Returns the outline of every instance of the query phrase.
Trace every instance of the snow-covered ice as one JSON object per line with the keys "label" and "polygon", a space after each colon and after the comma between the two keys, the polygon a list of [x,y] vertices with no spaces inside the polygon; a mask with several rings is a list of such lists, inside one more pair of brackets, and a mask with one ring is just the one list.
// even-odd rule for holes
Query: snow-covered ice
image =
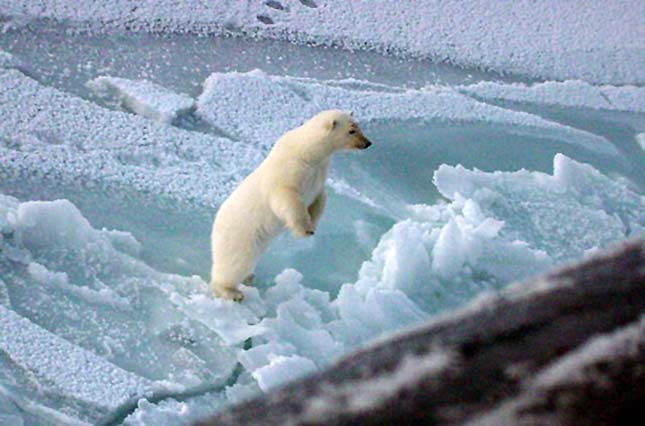
{"label": "snow-covered ice", "polygon": [[102,76],[87,82],[87,86],[98,96],[135,113],[167,124],[172,124],[177,118],[190,112],[194,107],[194,100],[187,95],[171,91],[157,84],[146,80],[136,81],[115,77]]}
{"label": "snow-covered ice", "polygon": [[529,85],[521,83],[508,84],[491,82],[484,82],[460,87],[459,91],[481,98],[487,99],[573,107],[577,107],[620,111],[645,112],[645,87],[627,86],[593,85],[581,80],[572,80],[561,82],[551,81]]}
{"label": "snow-covered ice", "polygon": [[[367,85],[359,88],[321,82],[309,79],[268,76],[259,69],[246,73],[215,73],[206,80],[203,92],[197,100],[197,114],[213,125],[232,135],[247,140],[257,139],[262,146],[268,147],[284,132],[303,123],[302,117],[313,116],[316,111],[333,108],[350,110],[363,121],[408,120],[418,120],[424,122],[439,122],[454,121],[491,123],[507,126],[522,134],[558,135],[569,143],[580,144],[590,149],[605,153],[617,154],[613,145],[604,138],[524,112],[505,109],[481,102],[463,95],[449,87],[434,86],[416,90],[398,88],[385,92]],[[266,116],[281,118],[266,123]],[[264,102],[257,102],[259,96]]]}
{"label": "snow-covered ice", "polygon": [[18,67],[19,63],[13,55],[4,51],[0,50],[0,68],[13,68]]}
{"label": "snow-covered ice", "polygon": [[595,83],[644,84],[645,38],[644,27],[645,5],[640,0],[582,0],[574,2],[554,2],[549,0],[505,2],[444,0],[422,0],[406,6],[386,0],[361,0],[349,2],[343,0],[218,2],[185,1],[178,5],[174,0],[165,0],[141,4],[133,8],[129,0],[89,1],[80,8],[69,0],[2,0],[0,9],[18,25],[24,25],[34,18],[50,18],[82,28],[103,31],[116,28],[157,32],[191,32],[205,34],[240,34],[250,37],[273,38],[304,43],[367,49],[450,62],[459,66],[480,67],[501,72],[510,72],[551,79],[567,79],[578,78]]}
{"label": "snow-covered ice", "polygon": [[[0,113],[0,146],[5,167],[0,172],[4,179],[19,177],[28,162],[33,173],[58,178],[60,183],[76,183],[80,180],[90,185],[98,181],[108,184],[126,185],[132,189],[170,195],[177,199],[197,199],[209,206],[222,201],[237,180],[261,159],[260,152],[249,144],[233,142],[223,138],[160,125],[144,118],[105,109],[97,105],[43,85],[14,69],[0,71],[0,84],[3,88],[0,98],[2,109]],[[204,185],[218,174],[217,185]],[[159,175],[152,179],[150,174]]]}
{"label": "snow-covered ice", "polygon": [[[421,1],[413,8],[387,2],[296,1],[254,2],[160,2],[132,5],[127,1],[92,2],[0,0],[0,120],[0,424],[92,424],[106,420],[133,425],[188,424],[207,413],[325,367],[353,348],[466,303],[472,299],[645,231],[645,143],[642,2],[513,3]],[[358,156],[346,152],[335,157],[328,184],[329,204],[315,237],[305,241],[279,237],[257,267],[256,287],[242,287],[246,299],[240,304],[212,298],[208,288],[209,230],[215,209],[246,173],[255,168],[279,135],[326,107],[352,110],[374,146]],[[359,55],[316,48],[256,43],[249,39],[264,38],[365,49],[452,62],[475,69],[409,68],[411,61],[375,56],[348,71]],[[265,58],[232,59],[221,43],[212,44],[213,56],[192,60],[217,39],[201,38],[200,50],[185,49],[196,34],[235,33],[248,39],[226,40],[226,50]],[[445,353],[426,359],[410,359],[431,371],[447,367]],[[95,46],[97,51],[61,54],[72,39],[76,46]],[[409,69],[434,69],[432,76],[409,76]],[[388,395],[374,382],[371,401]],[[512,76],[485,73],[481,69],[523,74]],[[351,402],[357,406],[367,402],[358,395]],[[405,386],[405,368],[396,383]],[[55,45],[61,57],[46,53]],[[141,57],[150,58],[136,73]]]}
{"label": "snow-covered ice", "polygon": [[47,387],[49,392],[53,392],[60,398],[69,399],[77,404],[89,406],[93,409],[104,411],[117,408],[124,400],[133,396],[142,395],[147,391],[152,390],[153,383],[139,376],[120,369],[103,358],[70,343],[66,340],[50,333],[5,307],[0,306],[0,348],[4,353],[9,354],[15,367],[35,375],[34,380]]}

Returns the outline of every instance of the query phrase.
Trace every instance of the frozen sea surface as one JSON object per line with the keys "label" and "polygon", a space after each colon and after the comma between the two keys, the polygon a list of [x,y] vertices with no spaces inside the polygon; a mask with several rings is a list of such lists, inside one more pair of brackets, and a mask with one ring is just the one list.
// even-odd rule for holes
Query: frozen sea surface
{"label": "frozen sea surface", "polygon": [[[645,99],[639,85],[615,86],[569,70],[574,80],[546,82],[358,52],[297,46],[276,41],[202,37],[186,34],[70,34],[60,25],[16,16],[30,10],[13,3],[5,26],[14,28],[0,35],[0,164],[0,424],[185,424],[229,404],[323,367],[358,345],[465,304],[476,296],[589,254],[615,241],[645,232],[645,154],[643,147]],[[240,180],[260,162],[277,136],[323,108],[351,108],[375,146],[364,152],[339,154],[334,161],[328,186],[329,205],[314,239],[294,240],[288,234],[277,239],[258,265],[256,287],[243,287],[246,297],[242,304],[213,299],[208,290],[210,224],[216,208]],[[325,2],[285,2],[283,6],[296,14],[300,8],[324,10]],[[42,14],[68,12],[64,2],[49,2]],[[80,21],[122,10],[116,7],[78,16]],[[280,10],[273,1],[267,16],[278,27]],[[627,74],[635,62],[624,62]]]}
{"label": "frozen sea surface", "polygon": [[25,26],[40,18],[69,23],[77,30],[102,31],[113,29],[161,33],[228,34],[257,38],[286,40],[301,44],[312,44],[375,51],[449,62],[459,66],[478,67],[502,73],[513,73],[549,79],[581,78],[588,82],[618,84],[643,84],[645,80],[645,3],[639,0],[579,0],[575,2],[555,2],[551,0],[492,2],[488,0],[420,0],[407,4],[385,0],[277,0],[221,1],[217,2],[160,0],[135,5],[129,0],[85,0],[82,8],[73,0],[0,0],[0,11],[4,17],[0,22],[6,29]]}

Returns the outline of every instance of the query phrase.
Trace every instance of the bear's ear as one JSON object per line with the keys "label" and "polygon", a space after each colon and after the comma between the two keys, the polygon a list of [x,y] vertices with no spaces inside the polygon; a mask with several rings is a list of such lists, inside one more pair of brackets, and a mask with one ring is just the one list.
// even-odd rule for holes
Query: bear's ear
{"label": "bear's ear", "polygon": [[350,118],[351,117],[355,116],[353,115],[353,111],[349,111]]}

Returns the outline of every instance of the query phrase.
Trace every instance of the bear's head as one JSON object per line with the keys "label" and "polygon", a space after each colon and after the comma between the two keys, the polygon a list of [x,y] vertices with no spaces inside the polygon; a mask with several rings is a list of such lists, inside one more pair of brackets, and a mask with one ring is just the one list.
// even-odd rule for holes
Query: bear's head
{"label": "bear's head", "polygon": [[307,148],[312,151],[316,151],[319,155],[328,156],[339,150],[347,150],[366,149],[372,144],[363,134],[357,123],[354,119],[351,112],[336,110],[329,110],[316,114],[301,127],[306,128],[306,134],[313,136],[306,141],[299,142],[311,145]]}

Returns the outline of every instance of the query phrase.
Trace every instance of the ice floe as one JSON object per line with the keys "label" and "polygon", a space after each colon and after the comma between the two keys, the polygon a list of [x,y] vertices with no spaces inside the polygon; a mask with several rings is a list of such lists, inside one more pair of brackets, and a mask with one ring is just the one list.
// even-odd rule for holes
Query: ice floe
{"label": "ice floe", "polygon": [[[164,194],[180,200],[194,200],[204,205],[214,205],[220,202],[242,176],[261,160],[261,152],[253,146],[223,138],[162,125],[134,115],[102,108],[95,104],[49,87],[44,86],[16,70],[0,70],[0,85],[4,88],[0,94],[0,134],[0,158],[4,167],[0,171],[0,177],[18,179],[24,172],[32,176],[55,178],[59,184],[115,185],[135,190]],[[207,182],[218,182],[209,186]]]}
{"label": "ice floe", "polygon": [[166,124],[171,124],[179,117],[190,112],[194,107],[194,100],[187,95],[171,91],[155,83],[145,80],[135,81],[117,77],[103,76],[87,82],[87,86],[98,96],[135,113]]}
{"label": "ice floe", "polygon": [[[433,86],[418,90],[403,90],[395,93],[367,90],[357,90],[327,82],[310,79],[270,76],[258,69],[247,73],[213,73],[204,84],[204,90],[197,100],[197,114],[206,121],[230,134],[246,140],[253,140],[266,148],[270,147],[278,137],[288,130],[302,124],[304,117],[312,116],[319,110],[338,108],[352,111],[362,122],[405,121],[416,120],[426,123],[457,122],[491,123],[504,126],[510,131],[528,135],[549,135],[603,154],[618,155],[615,147],[603,137],[545,119],[533,114],[506,109],[478,101],[449,87]],[[268,123],[265,117],[273,117]]]}
{"label": "ice floe", "polygon": [[645,88],[633,86],[592,85],[584,81],[574,80],[561,82],[549,81],[530,85],[519,83],[509,83],[481,82],[473,85],[459,86],[458,91],[485,99],[489,99],[561,106],[566,107],[577,107],[642,113],[645,112]]}
{"label": "ice floe", "polygon": [[153,4],[139,4],[134,9],[128,0],[92,1],[81,7],[69,0],[13,0],[4,6],[5,13],[18,25],[28,19],[51,19],[94,30],[127,29],[131,31],[215,33],[240,33],[250,37],[275,38],[298,42],[376,50],[385,53],[396,53],[448,62],[462,66],[479,67],[504,73],[509,72],[551,79],[582,79],[593,82],[619,84],[642,84],[645,80],[642,67],[645,56],[642,29],[643,3],[638,1],[612,1],[586,0],[573,3],[542,0],[536,2],[494,3],[484,0],[471,1],[466,6],[460,1],[425,0],[403,5],[385,0],[350,2],[340,0],[300,1],[271,1],[204,3],[196,0],[184,2],[180,5],[171,0],[158,1]]}

